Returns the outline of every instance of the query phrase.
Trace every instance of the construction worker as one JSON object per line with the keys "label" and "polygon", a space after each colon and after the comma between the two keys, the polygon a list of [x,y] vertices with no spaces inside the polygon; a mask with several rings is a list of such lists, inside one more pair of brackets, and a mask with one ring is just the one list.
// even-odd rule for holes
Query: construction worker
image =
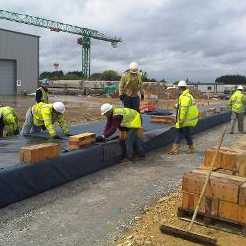
{"label": "construction worker", "polygon": [[0,137],[3,137],[4,130],[6,132],[6,136],[18,135],[19,133],[18,119],[16,113],[15,109],[11,107],[7,106],[4,106],[0,107]]}
{"label": "construction worker", "polygon": [[48,103],[48,91],[49,81],[47,79],[43,79],[40,83],[40,87],[36,90],[36,94],[35,98],[37,103],[41,102],[46,103]]}
{"label": "construction worker", "polygon": [[138,70],[138,64],[134,62],[133,61],[130,65],[129,70],[125,71],[122,76],[119,85],[119,95],[124,107],[134,109],[139,112],[140,103],[139,92],[141,96],[141,100],[144,100],[143,84],[142,79],[141,73]]}
{"label": "construction worker", "polygon": [[56,102],[52,104],[46,104],[42,102],[40,102],[32,106],[31,111],[27,117],[22,129],[21,134],[22,135],[27,135],[34,132],[40,132],[41,130],[45,130],[47,129],[50,136],[50,137],[58,139],[61,138],[57,135],[54,123],[57,122],[62,129],[64,135],[69,136],[69,130],[67,125],[65,122],[64,117],[65,107],[63,103],[61,102]]}
{"label": "construction worker", "polygon": [[178,86],[178,87],[181,92],[180,96],[179,96],[177,104],[176,125],[176,129],[177,131],[175,141],[170,152],[168,153],[173,155],[178,154],[179,147],[180,141],[181,143],[182,138],[185,138],[188,146],[189,148],[189,152],[193,154],[194,150],[193,141],[191,135],[191,130],[196,126],[198,122],[199,112],[194,99],[189,90],[186,82],[184,81],[179,81]]}
{"label": "construction worker", "polygon": [[121,131],[127,131],[127,138],[125,142],[126,146],[126,152],[128,160],[133,160],[134,150],[135,146],[139,157],[144,158],[143,142],[138,135],[138,129],[141,128],[141,118],[139,113],[135,110],[128,108],[123,108],[113,107],[110,103],[106,103],[101,106],[101,115],[107,116],[107,122],[104,131],[103,135],[97,137],[97,142],[103,141],[107,138],[114,134],[117,129]]}
{"label": "construction worker", "polygon": [[231,129],[230,133],[233,134],[234,132],[234,131],[236,120],[238,121],[238,131],[242,133],[244,130],[244,115],[246,102],[246,98],[243,92],[243,86],[239,85],[237,88],[237,89],[232,95],[229,100],[229,106],[232,112],[231,119]]}

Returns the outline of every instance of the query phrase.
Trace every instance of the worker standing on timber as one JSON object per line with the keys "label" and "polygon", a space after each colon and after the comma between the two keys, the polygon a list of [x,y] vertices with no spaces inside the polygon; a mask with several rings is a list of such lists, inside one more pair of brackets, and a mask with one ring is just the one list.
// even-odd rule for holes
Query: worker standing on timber
{"label": "worker standing on timber", "polygon": [[237,89],[232,95],[229,100],[229,106],[232,112],[231,119],[231,129],[230,133],[233,134],[234,132],[234,131],[236,120],[238,121],[238,131],[242,133],[243,133],[244,129],[244,117],[246,101],[246,98],[243,92],[243,86],[239,85],[237,88]]}
{"label": "worker standing on timber", "polygon": [[48,103],[48,91],[49,81],[47,79],[43,79],[40,84],[40,87],[36,90],[36,94],[35,98],[37,103],[41,102],[46,103]]}
{"label": "worker standing on timber", "polygon": [[140,72],[138,70],[138,64],[134,62],[133,61],[130,65],[129,70],[125,71],[122,76],[119,85],[119,95],[124,107],[133,109],[139,112],[140,102],[139,93],[141,96],[141,100],[144,100],[143,84],[142,80],[142,76]]}
{"label": "worker standing on timber", "polygon": [[62,129],[64,135],[69,136],[69,131],[68,126],[65,121],[64,118],[65,107],[63,103],[61,102],[56,102],[52,104],[46,104],[42,102],[40,102],[32,106],[31,111],[32,117],[28,117],[28,119],[32,119],[32,121],[30,121],[26,120],[25,124],[23,126],[22,131],[22,135],[27,135],[31,133],[38,132],[42,130],[46,130],[47,128],[49,135],[53,138],[57,139],[61,138],[57,135],[54,123],[57,122]]}
{"label": "worker standing on timber", "polygon": [[194,152],[194,148],[193,141],[191,135],[191,130],[196,126],[198,122],[199,112],[194,99],[189,90],[187,85],[185,81],[179,81],[178,86],[178,87],[181,91],[181,93],[178,99],[177,105],[176,126],[177,133],[176,136],[175,141],[169,154],[173,155],[178,154],[179,147],[180,141],[181,143],[182,138],[185,138],[188,146],[189,148],[189,153],[193,153]]}
{"label": "worker standing on timber", "polygon": [[4,130],[6,132],[6,136],[18,135],[19,133],[18,118],[16,112],[14,108],[7,106],[3,106],[5,107],[0,107],[0,137],[3,137]]}
{"label": "worker standing on timber", "polygon": [[143,146],[143,142],[138,135],[138,131],[141,126],[141,120],[140,113],[135,110],[128,108],[123,108],[113,107],[111,104],[107,103],[101,106],[101,115],[107,116],[107,122],[102,136],[98,136],[97,139],[98,142],[103,141],[107,138],[113,135],[118,128],[121,131],[127,131],[127,138],[125,141],[126,145],[126,149],[127,159],[131,161],[133,160],[134,151],[134,147],[136,147],[137,153],[141,159],[145,157]]}

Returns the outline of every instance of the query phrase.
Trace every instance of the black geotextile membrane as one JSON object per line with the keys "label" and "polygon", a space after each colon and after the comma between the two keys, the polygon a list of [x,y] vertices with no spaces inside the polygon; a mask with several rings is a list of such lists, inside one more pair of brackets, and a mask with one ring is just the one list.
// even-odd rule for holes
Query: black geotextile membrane
{"label": "black geotextile membrane", "polygon": [[[34,165],[24,165],[18,164],[6,167],[0,170],[0,208],[47,190],[101,169],[118,163],[122,157],[122,149],[117,140],[116,140],[105,143],[95,144],[85,149],[62,153],[58,158],[42,161]],[[146,152],[165,146],[173,141],[175,136],[175,128],[171,128],[166,126],[156,124],[152,124],[144,117],[144,126],[145,130],[148,129],[145,134],[144,146]],[[223,113],[202,119],[194,130],[194,134],[222,123],[229,121],[230,117],[230,113]],[[35,137],[30,139],[20,140],[18,136],[15,140],[11,138],[12,150],[12,155],[18,151],[21,144],[42,142],[45,138]],[[76,126],[72,131],[72,133],[76,133],[87,130],[92,130],[91,126]],[[97,130],[101,131],[103,124],[93,123],[95,127],[98,124]],[[3,144],[0,149],[7,151],[7,146]],[[64,139],[62,143],[64,145],[65,141]],[[93,132],[95,132],[94,127]]]}

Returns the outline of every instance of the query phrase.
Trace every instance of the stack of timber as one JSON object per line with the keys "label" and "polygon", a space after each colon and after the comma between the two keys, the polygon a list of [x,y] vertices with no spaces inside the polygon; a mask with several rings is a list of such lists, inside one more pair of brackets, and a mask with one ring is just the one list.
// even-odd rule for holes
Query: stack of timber
{"label": "stack of timber", "polygon": [[165,124],[174,124],[176,121],[176,117],[174,115],[166,116],[158,116],[154,115],[152,116],[151,117],[151,121],[152,123]]}
{"label": "stack of timber", "polygon": [[84,133],[72,136],[69,137],[68,145],[70,150],[75,150],[80,149],[93,143],[96,141],[96,134],[94,133],[86,132]]}
{"label": "stack of timber", "polygon": [[[219,151],[204,197],[202,199],[199,214],[205,218],[214,219],[220,221],[224,221],[242,226],[243,232],[245,232],[246,224],[246,152],[242,150],[222,147]],[[178,212],[193,212],[199,199],[205,180],[207,176],[209,167],[216,153],[216,147],[206,150],[204,159],[201,168],[185,173],[183,177],[182,186],[182,205]]]}
{"label": "stack of timber", "polygon": [[25,146],[20,149],[20,161],[26,164],[33,164],[43,160],[55,158],[55,157],[59,156],[60,150],[60,146],[59,144],[51,143],[47,143],[43,144],[39,144],[35,145]]}

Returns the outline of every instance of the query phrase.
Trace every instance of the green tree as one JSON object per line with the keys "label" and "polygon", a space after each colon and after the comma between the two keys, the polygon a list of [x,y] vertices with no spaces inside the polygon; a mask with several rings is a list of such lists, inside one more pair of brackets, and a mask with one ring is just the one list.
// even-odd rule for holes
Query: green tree
{"label": "green tree", "polygon": [[120,76],[119,76],[118,72],[117,72],[113,70],[107,70],[103,72],[101,78],[103,80],[113,81],[117,81],[120,80]]}
{"label": "green tree", "polygon": [[226,75],[216,78],[215,82],[217,83],[230,84],[236,84],[234,85],[242,84],[246,84],[246,77],[242,75]]}

